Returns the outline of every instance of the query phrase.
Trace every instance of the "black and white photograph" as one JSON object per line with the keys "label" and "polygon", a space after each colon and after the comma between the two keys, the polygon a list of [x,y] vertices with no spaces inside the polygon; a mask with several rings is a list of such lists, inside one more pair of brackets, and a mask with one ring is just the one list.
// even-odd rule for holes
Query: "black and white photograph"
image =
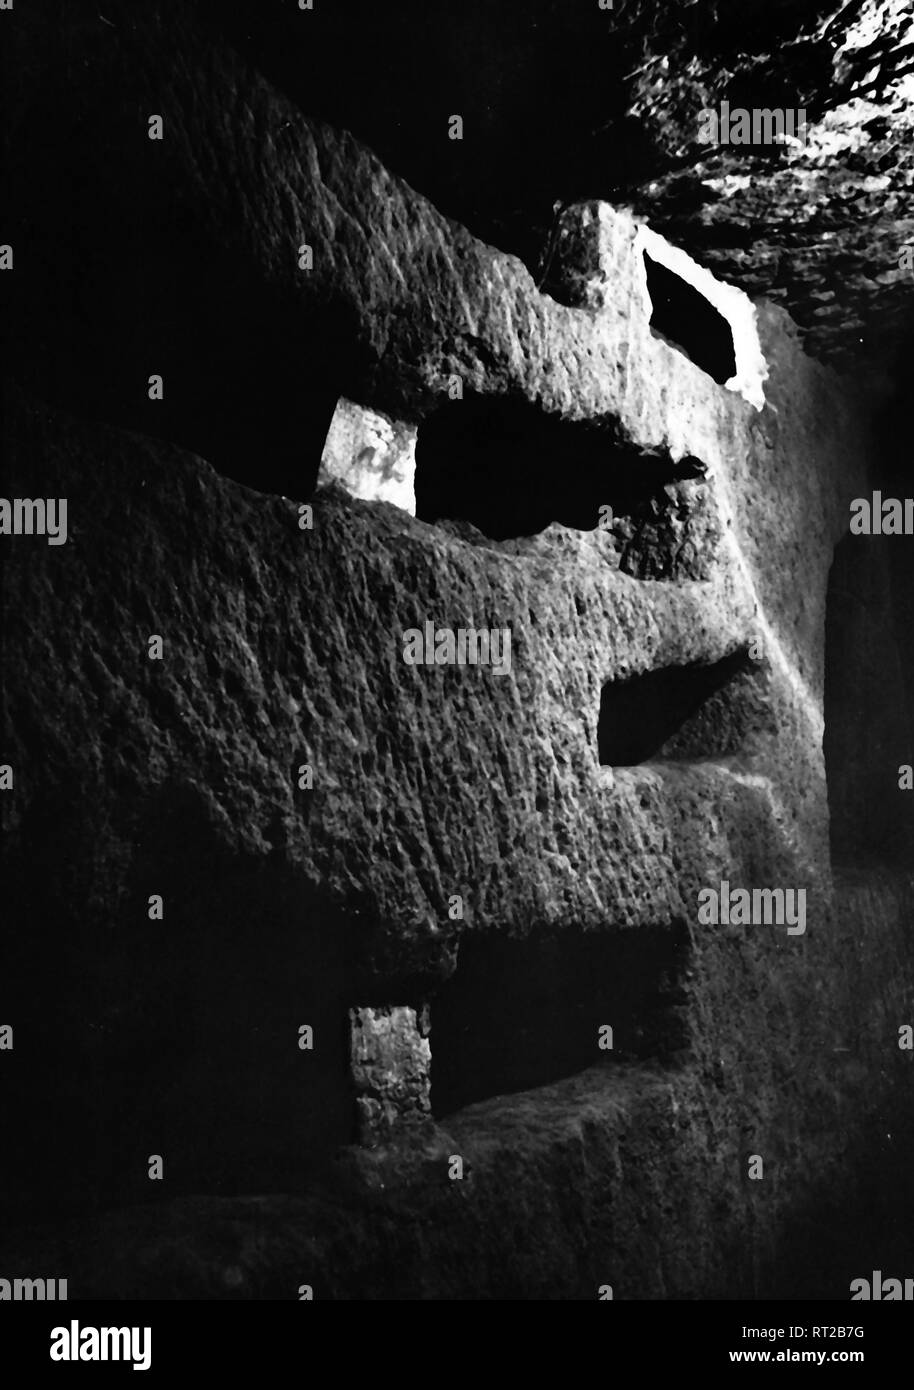
{"label": "black and white photograph", "polygon": [[[188,1302],[614,1302],[594,1319],[619,1346],[650,1305],[640,1371],[661,1367],[688,1315],[704,1348],[693,1369],[756,1361],[866,1364],[910,1316],[861,1306],[914,1300],[914,453],[914,0],[0,0],[0,1303],[0,1334],[41,1314],[23,1347],[27,1377],[60,1363],[125,1362],[120,1370],[165,1370],[155,1319],[193,1328]],[[268,1317],[310,1339],[320,1307]],[[243,1341],[254,1311],[219,1321]]]}

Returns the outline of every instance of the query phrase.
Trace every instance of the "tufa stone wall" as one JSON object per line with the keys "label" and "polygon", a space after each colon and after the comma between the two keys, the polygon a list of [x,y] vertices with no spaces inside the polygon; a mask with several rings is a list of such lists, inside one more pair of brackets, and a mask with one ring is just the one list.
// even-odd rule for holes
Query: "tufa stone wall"
{"label": "tufa stone wall", "polygon": [[[910,886],[896,866],[880,880],[833,878],[823,733],[829,574],[852,498],[867,489],[874,460],[866,413],[852,386],[805,356],[784,313],[722,290],[625,212],[594,203],[570,211],[555,273],[566,303],[536,290],[526,268],[449,223],[350,136],[309,121],[227,50],[180,50],[170,30],[138,59],[143,32],[112,35],[99,67],[166,90],[167,157],[129,179],[131,131],[106,109],[105,138],[85,143],[85,215],[104,223],[121,196],[154,214],[165,241],[150,270],[146,345],[111,334],[124,318],[114,296],[88,321],[64,294],[53,342],[38,326],[61,286],[37,228],[11,295],[23,342],[17,378],[4,384],[5,496],[68,499],[68,540],[3,536],[3,764],[4,1009],[16,1031],[6,1068],[3,1165],[4,1267],[59,1268],[74,1296],[295,1297],[303,1280],[328,1298],[593,1298],[608,1283],[621,1298],[845,1295],[849,1278],[887,1258],[867,1245],[875,1217],[823,1255],[816,1243],[875,1170],[886,1193],[904,1172],[880,1136],[907,1133],[910,1055],[897,1042],[910,1017]],[[353,497],[350,444],[311,495],[331,418],[341,397],[415,451],[416,514],[380,499],[364,458]],[[646,249],[712,304],[733,337],[735,376],[719,383],[653,322]],[[802,929],[703,919],[700,896],[723,885],[805,894]],[[439,628],[501,635],[486,664],[434,662]],[[223,378],[189,352],[170,314],[228,359],[250,333],[253,310],[268,333]],[[172,257],[197,288],[158,305],[155,284]],[[865,654],[888,665],[895,637],[886,626]],[[151,360],[166,384],[159,403],[144,390]],[[237,397],[247,369],[272,389]],[[92,262],[109,289],[124,266]]]}

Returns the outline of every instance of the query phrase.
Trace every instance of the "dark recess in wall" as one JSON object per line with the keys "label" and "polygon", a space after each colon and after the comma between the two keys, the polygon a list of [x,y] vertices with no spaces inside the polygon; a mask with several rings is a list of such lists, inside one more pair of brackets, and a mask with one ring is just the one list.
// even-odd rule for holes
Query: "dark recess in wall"
{"label": "dark recess in wall", "polygon": [[[249,866],[225,853],[197,796],[176,785],[151,794],[140,816],[123,813],[133,827],[134,859],[107,883],[98,877],[99,828],[91,819],[92,793],[82,785],[61,788],[59,802],[26,814],[21,828],[22,876],[10,873],[4,884],[3,988],[16,1026],[16,1064],[4,1085],[4,1134],[0,1167],[0,1217],[9,1224],[38,1214],[43,1219],[196,1193],[291,1192],[299,1190],[355,1133],[355,1101],[348,1063],[348,1003],[361,989],[348,966],[351,943],[345,925],[300,891],[277,861]],[[153,893],[164,898],[164,918],[150,921],[147,901]],[[299,1049],[299,1028],[306,1023],[314,1029],[314,1050]],[[148,1179],[149,1155],[163,1156],[164,1179]],[[98,896],[93,913],[74,913],[69,903],[87,901],[87,893]]]}
{"label": "dark recess in wall", "polygon": [[[914,585],[904,537],[847,535],[835,549],[827,594],[823,748],[827,773],[832,859],[838,865],[914,864],[914,792],[899,788],[899,766],[914,763],[914,738],[908,692],[911,688],[911,663],[900,625],[914,614]],[[904,485],[893,495],[904,496]]]}
{"label": "dark recess in wall", "polygon": [[648,288],[653,307],[650,324],[653,331],[679,349],[697,366],[720,384],[727,382],[735,373],[736,365],[732,331],[726,319],[696,290],[645,252],[644,257]]}
{"label": "dark recess in wall", "polygon": [[[684,980],[689,943],[683,923],[660,927],[594,932],[575,930],[535,934],[523,939],[468,933],[461,940],[456,971],[431,1004],[432,1108],[438,1118],[481,1099],[544,1085],[598,1064],[668,1056],[688,1048]],[[601,1025],[613,1028],[613,1051],[598,1047]]]}
{"label": "dark recess in wall", "polygon": [[745,650],[738,650],[714,664],[662,668],[622,681],[609,681],[602,688],[598,727],[599,763],[618,767],[636,765],[658,757],[688,757],[720,755],[737,752],[743,723],[740,697],[749,691],[761,672]]}
{"label": "dark recess in wall", "polygon": [[416,515],[424,521],[467,520],[490,538],[500,540],[537,534],[554,521],[579,530],[594,530],[599,524],[601,506],[610,505],[616,517],[627,515],[660,493],[667,483],[701,475],[701,466],[694,459],[671,461],[620,442],[611,426],[569,421],[545,413],[525,400],[470,395],[442,406],[419,427],[416,451]]}

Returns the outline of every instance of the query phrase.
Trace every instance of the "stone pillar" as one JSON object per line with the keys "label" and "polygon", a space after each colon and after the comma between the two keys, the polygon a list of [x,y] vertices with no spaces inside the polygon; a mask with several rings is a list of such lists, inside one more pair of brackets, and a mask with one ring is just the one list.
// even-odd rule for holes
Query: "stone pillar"
{"label": "stone pillar", "polygon": [[431,1117],[429,1019],[427,1006],[418,1011],[408,1006],[350,1008],[350,1050],[352,1073],[357,1095],[358,1137],[360,1143],[371,1147],[390,1142],[406,1127],[429,1121]]}
{"label": "stone pillar", "polygon": [[339,483],[354,497],[365,500],[387,501],[415,515],[415,461],[416,427],[394,419],[378,411],[367,408],[341,397],[335,411],[323,450],[318,479],[319,485],[332,481]]}

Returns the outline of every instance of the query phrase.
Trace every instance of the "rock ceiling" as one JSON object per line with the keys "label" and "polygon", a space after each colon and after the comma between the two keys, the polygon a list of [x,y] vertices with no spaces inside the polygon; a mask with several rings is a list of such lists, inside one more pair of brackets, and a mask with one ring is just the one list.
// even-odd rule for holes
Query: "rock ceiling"
{"label": "rock ceiling", "polygon": [[[906,344],[908,312],[914,293],[914,151],[914,2],[906,0],[616,0],[613,8],[548,0],[468,0],[440,11],[416,0],[373,6],[338,3],[303,12],[290,2],[213,4],[211,20],[304,110],[347,127],[450,216],[543,273],[558,205],[589,197],[629,206],[725,279],[785,305],[802,327],[808,351],[842,368],[875,375],[892,366]],[[727,101],[732,108],[805,109],[808,126],[806,141],[756,147],[700,143],[700,111]],[[464,117],[464,140],[447,139],[448,117]]]}

